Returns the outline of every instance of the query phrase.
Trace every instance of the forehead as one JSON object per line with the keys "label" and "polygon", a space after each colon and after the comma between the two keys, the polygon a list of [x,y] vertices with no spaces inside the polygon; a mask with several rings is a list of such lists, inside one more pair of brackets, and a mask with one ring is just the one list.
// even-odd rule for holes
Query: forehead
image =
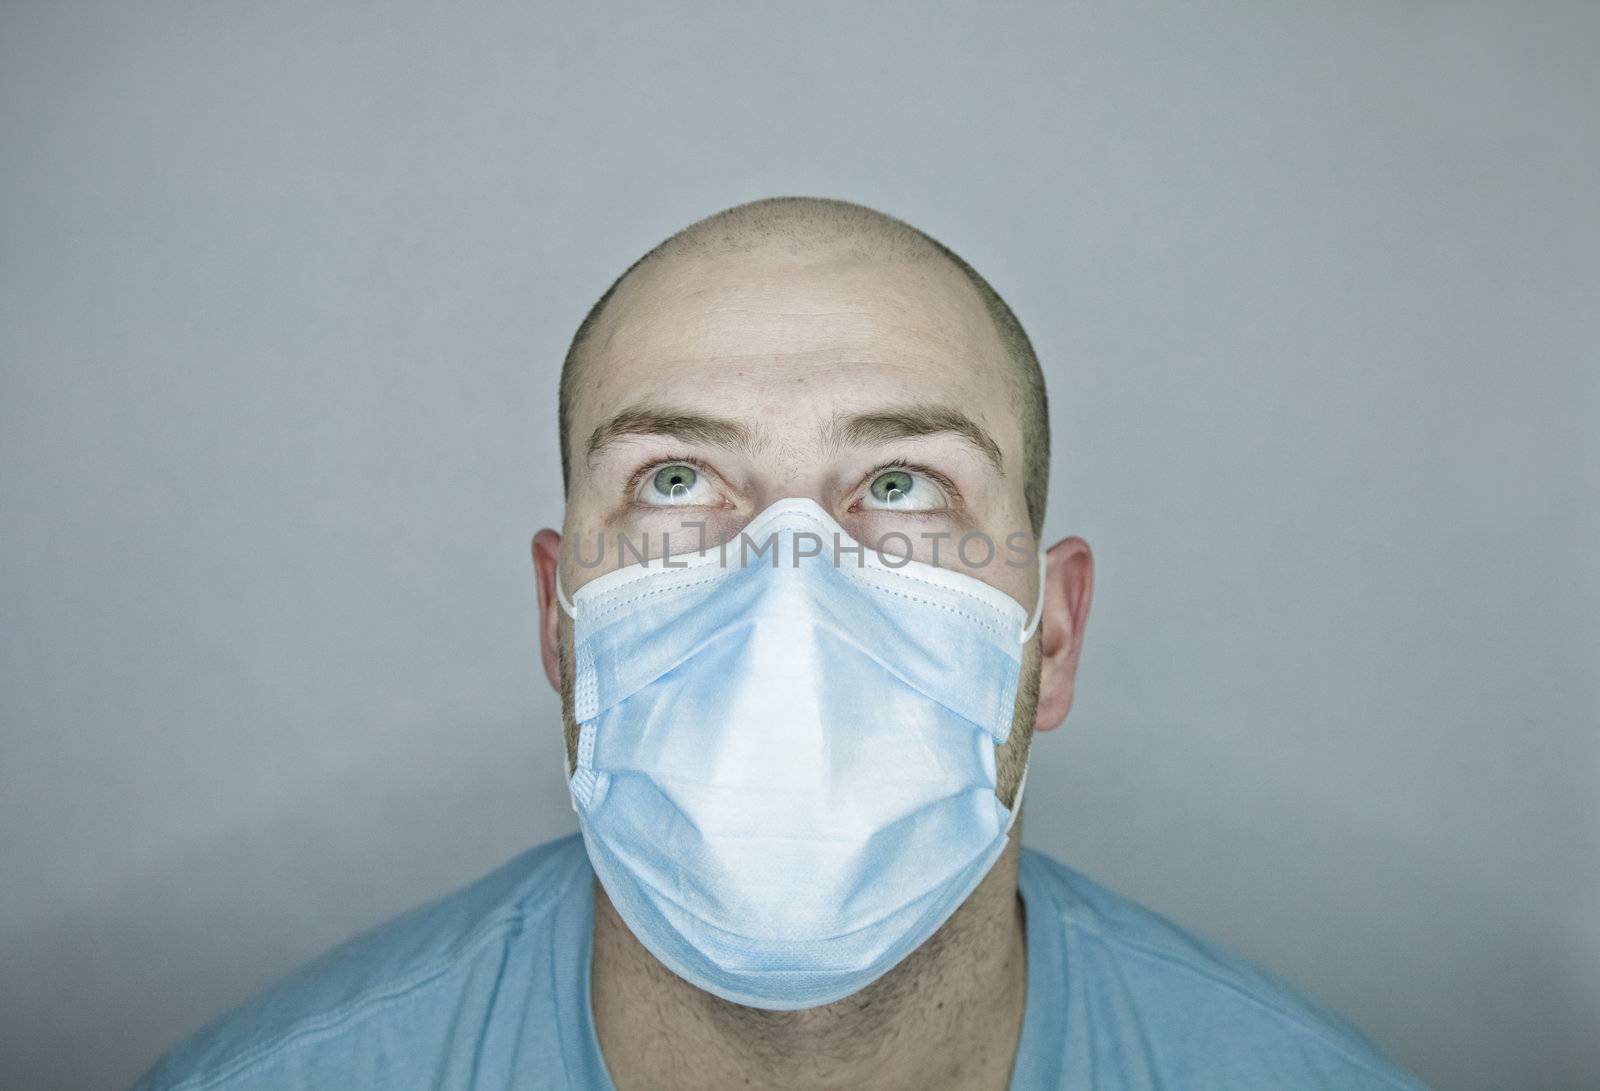
{"label": "forehead", "polygon": [[795,425],[833,413],[928,403],[957,405],[993,432],[1004,449],[1015,450],[1018,427],[1008,394],[1005,351],[976,291],[949,262],[878,258],[849,252],[801,254],[757,252],[675,256],[639,267],[614,295],[588,345],[572,407],[573,443],[578,443],[599,418],[638,402],[671,404]]}

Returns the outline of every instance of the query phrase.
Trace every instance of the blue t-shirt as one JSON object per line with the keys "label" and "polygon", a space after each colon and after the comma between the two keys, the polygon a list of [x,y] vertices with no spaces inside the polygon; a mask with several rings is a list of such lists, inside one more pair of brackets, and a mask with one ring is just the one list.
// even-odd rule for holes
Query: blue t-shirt
{"label": "blue t-shirt", "polygon": [[[169,1051],[136,1085],[135,1091],[268,1091],[398,1089],[612,1088],[593,1027],[589,990],[594,878],[581,838],[573,834],[531,850],[471,885],[384,925],[323,956]],[[1264,973],[1035,851],[1023,849],[1018,879],[1027,921],[1027,997],[1012,1088],[1338,1089],[1342,1091],[1417,1089],[1421,1084],[1395,1067],[1353,1028]]]}

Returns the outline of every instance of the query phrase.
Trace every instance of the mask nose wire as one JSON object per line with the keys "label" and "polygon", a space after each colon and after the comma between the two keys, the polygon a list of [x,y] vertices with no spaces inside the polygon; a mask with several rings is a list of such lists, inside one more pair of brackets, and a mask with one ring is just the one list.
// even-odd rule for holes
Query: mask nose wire
{"label": "mask nose wire", "polygon": [[[1031,615],[1031,619],[1018,637],[1018,644],[1026,644],[1031,638],[1041,621],[1046,584],[1047,564],[1047,554],[1041,550],[1039,558],[1038,592],[1035,606]],[[569,618],[576,619],[576,609],[563,590],[558,567],[555,577],[555,588],[558,602]]]}
{"label": "mask nose wire", "polygon": [[1031,638],[1042,618],[1046,582],[1047,560],[1047,555],[1042,549],[1039,553],[1039,573],[1037,601],[1030,620],[1028,624],[1018,637],[1019,644],[1026,644]]}

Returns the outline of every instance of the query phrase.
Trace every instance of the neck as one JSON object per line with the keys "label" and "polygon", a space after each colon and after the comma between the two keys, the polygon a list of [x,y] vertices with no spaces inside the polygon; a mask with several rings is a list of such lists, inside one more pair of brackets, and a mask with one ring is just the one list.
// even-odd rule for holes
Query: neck
{"label": "neck", "polygon": [[757,1086],[795,1090],[838,1087],[1003,1089],[1008,1086],[1022,1026],[1026,994],[1025,916],[1017,887],[1020,822],[1014,825],[1008,847],[976,890],[934,935],[874,984],[835,1003],[802,1011],[769,1011],[732,1004],[695,987],[664,968],[632,935],[596,880],[592,982],[595,1028],[609,1073],[619,1090]]}

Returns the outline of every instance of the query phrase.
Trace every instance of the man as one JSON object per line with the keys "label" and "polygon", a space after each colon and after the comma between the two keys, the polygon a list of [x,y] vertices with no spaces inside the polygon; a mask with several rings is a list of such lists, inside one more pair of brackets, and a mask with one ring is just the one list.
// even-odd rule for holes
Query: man
{"label": "man", "polygon": [[902,222],[848,202],[786,198],[741,205],[688,227],[638,260],[598,302],[575,334],[561,380],[559,422],[567,500],[564,534],[544,529],[533,540],[544,671],[563,697],[568,773],[583,833],[535,849],[477,883],[343,946],[169,1053],[141,1088],[1049,1088],[1416,1088],[1352,1028],[1271,978],[1020,844],[1019,812],[1032,737],[1066,718],[1090,608],[1093,559],[1085,541],[1067,537],[1033,564],[1045,503],[1049,437],[1042,375],[1026,335],[1000,297],[955,254]]}

